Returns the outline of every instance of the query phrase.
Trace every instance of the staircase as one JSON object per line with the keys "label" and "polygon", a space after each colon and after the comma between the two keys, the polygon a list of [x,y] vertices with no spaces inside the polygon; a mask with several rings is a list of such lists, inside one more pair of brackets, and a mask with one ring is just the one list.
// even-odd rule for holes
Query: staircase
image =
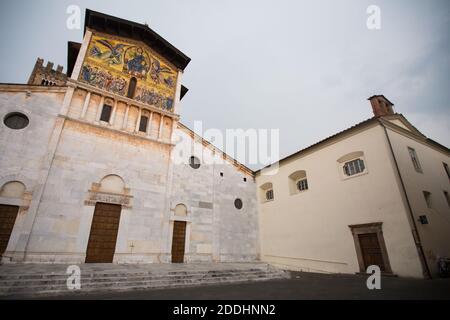
{"label": "staircase", "polygon": [[81,285],[81,290],[69,290],[67,284],[68,274],[66,274],[68,265],[6,265],[0,266],[0,299],[27,297],[44,297],[68,294],[73,295],[81,295],[89,293],[97,293],[151,289],[216,284],[237,283],[253,281],[264,281],[289,277],[288,273],[263,263],[230,263],[210,264],[188,264],[176,265],[172,264],[134,265],[88,264],[80,265],[81,273],[80,281]]}

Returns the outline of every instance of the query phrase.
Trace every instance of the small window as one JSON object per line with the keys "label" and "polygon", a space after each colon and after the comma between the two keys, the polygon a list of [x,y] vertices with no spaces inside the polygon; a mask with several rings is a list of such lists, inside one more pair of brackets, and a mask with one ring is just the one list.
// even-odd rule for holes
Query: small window
{"label": "small window", "polygon": [[241,210],[243,208],[243,204],[242,200],[238,198],[238,199],[235,200],[234,204],[236,209]]}
{"label": "small window", "polygon": [[448,165],[446,164],[448,163],[443,163],[444,169],[445,170],[447,175],[450,181],[450,169]]}
{"label": "small window", "polygon": [[245,182],[247,182],[247,178],[244,177],[243,180]]}
{"label": "small window", "polygon": [[129,86],[128,88],[127,97],[132,99],[133,97],[134,99],[135,91],[136,91],[137,79],[134,77],[133,76],[130,80]]}
{"label": "small window", "polygon": [[112,106],[105,104],[102,109],[102,113],[101,114],[100,120],[105,122],[109,122],[110,120],[111,115],[112,111]]}
{"label": "small window", "polygon": [[303,191],[308,190],[308,184],[307,179],[302,179],[297,182],[297,188],[299,191]]}
{"label": "small window", "polygon": [[189,165],[194,169],[199,169],[200,167],[200,161],[197,157],[193,156],[192,156],[189,161]]}
{"label": "small window", "polygon": [[364,172],[365,168],[365,165],[363,160],[361,159],[356,159],[345,163],[343,167],[344,173],[347,176],[351,176]]}
{"label": "small window", "polygon": [[7,115],[4,119],[4,123],[8,128],[17,130],[22,129],[28,126],[29,122],[29,120],[27,116],[23,114],[18,112],[14,112]]}
{"label": "small window", "polygon": [[274,193],[272,188],[270,191],[269,189],[266,193],[266,200],[268,200],[269,201],[274,199]]}
{"label": "small window", "polygon": [[447,203],[447,204],[450,208],[450,202],[449,193],[447,191],[443,191],[445,199],[446,199]]}
{"label": "small window", "polygon": [[146,132],[147,130],[148,121],[148,117],[146,116],[141,116],[139,128],[140,133],[141,132]]}
{"label": "small window", "polygon": [[223,177],[224,177],[224,173],[222,172],[220,172],[220,176]]}
{"label": "small window", "polygon": [[432,204],[431,193],[427,191],[423,191],[423,194],[428,208],[432,208]]}
{"label": "small window", "polygon": [[408,147],[408,151],[410,155],[410,157],[414,167],[417,172],[422,173],[422,169],[417,155],[415,149]]}

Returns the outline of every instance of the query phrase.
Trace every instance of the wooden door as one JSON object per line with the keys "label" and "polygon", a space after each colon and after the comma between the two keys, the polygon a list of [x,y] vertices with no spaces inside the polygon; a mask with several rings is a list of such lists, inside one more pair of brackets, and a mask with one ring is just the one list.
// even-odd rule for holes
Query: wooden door
{"label": "wooden door", "polygon": [[119,225],[121,209],[121,205],[116,205],[100,203],[97,203],[95,209],[94,215],[91,227],[86,257],[86,263],[112,263],[115,251],[117,237]]}
{"label": "wooden door", "polygon": [[385,264],[383,258],[382,252],[378,238],[376,233],[369,233],[365,234],[360,234],[358,235],[360,246],[365,267],[366,270],[369,265],[375,265],[379,266],[381,271],[386,271]]}
{"label": "wooden door", "polygon": [[184,263],[185,246],[186,228],[186,222],[178,221],[174,221],[173,235],[172,246],[172,263]]}
{"label": "wooden door", "polygon": [[0,256],[2,256],[6,250],[8,245],[9,240],[15,223],[19,209],[19,207],[17,206],[4,205],[0,205]]}

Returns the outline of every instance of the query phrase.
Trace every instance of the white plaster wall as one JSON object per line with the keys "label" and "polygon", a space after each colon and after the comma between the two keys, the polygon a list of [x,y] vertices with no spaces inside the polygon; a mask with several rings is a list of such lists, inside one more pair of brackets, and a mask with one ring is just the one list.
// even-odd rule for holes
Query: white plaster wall
{"label": "white plaster wall", "polygon": [[[349,225],[377,222],[381,222],[392,271],[400,276],[421,277],[422,273],[417,251],[415,247],[404,203],[402,199],[398,182],[394,173],[393,163],[389,155],[387,143],[381,126],[374,126],[321,149],[282,163],[278,173],[273,176],[256,175],[257,187],[267,182],[273,182],[275,201],[262,203],[260,198],[259,208],[262,260],[290,269],[318,272],[329,272],[350,273],[359,272],[356,250]],[[367,174],[353,177],[349,179],[343,179],[337,161],[340,157],[355,151],[364,151]],[[308,191],[290,195],[288,175],[298,170],[306,170],[309,187]]]}
{"label": "white plaster wall", "polygon": [[[450,257],[450,208],[444,195],[444,191],[450,192],[450,182],[444,168],[443,163],[450,165],[450,158],[449,154],[429,146],[392,130],[389,130],[389,135],[400,169],[401,174],[403,179],[412,208],[416,223],[431,273],[435,276],[438,272],[437,265],[437,259],[440,257]],[[408,147],[414,148],[419,159],[423,173],[416,172],[408,152]],[[432,208],[428,208],[423,194],[423,190],[431,193],[432,204]],[[420,215],[426,215],[429,224],[423,225],[418,222]]]}

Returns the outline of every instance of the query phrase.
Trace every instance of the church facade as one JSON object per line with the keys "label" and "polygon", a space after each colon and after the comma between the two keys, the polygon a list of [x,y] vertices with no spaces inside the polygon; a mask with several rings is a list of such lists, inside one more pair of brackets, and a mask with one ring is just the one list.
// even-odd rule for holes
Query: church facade
{"label": "church facade", "polygon": [[69,43],[69,69],[67,75],[38,59],[27,85],[0,84],[1,125],[0,195],[2,227],[1,244],[2,262],[85,263],[143,263],[253,261],[258,257],[257,208],[253,173],[195,134],[179,122],[180,99],[187,90],[181,84],[183,71],[190,59],[147,27],[88,10],[83,44]]}
{"label": "church facade", "polygon": [[87,10],[83,43],[68,44],[68,70],[64,74],[61,67],[38,59],[27,84],[0,84],[0,253],[3,263],[166,263],[263,261],[285,269],[317,272],[344,273],[364,272],[369,265],[378,265],[384,273],[418,278],[437,275],[439,258],[450,257],[450,152],[447,148],[424,136],[400,114],[394,113],[392,103],[383,96],[370,97],[374,117],[281,160],[277,165],[254,172],[196,134],[180,122],[181,100],[188,90],[182,84],[183,73],[190,59],[147,26]]}

